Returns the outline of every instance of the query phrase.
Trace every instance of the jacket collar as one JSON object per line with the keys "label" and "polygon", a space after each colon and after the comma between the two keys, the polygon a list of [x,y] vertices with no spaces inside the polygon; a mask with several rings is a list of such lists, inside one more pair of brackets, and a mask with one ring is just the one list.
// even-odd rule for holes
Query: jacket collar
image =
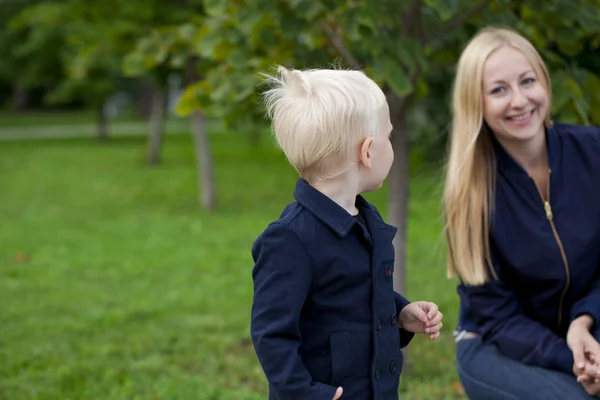
{"label": "jacket collar", "polygon": [[[301,205],[307,209],[325,224],[342,237],[346,236],[353,226],[357,222],[355,218],[340,206],[324,194],[313,187],[300,177],[297,181],[294,193],[294,197]],[[375,213],[367,201],[360,194],[356,198],[356,206],[369,225],[377,220],[379,224],[383,224],[387,227],[388,225],[384,223],[380,216]]]}
{"label": "jacket collar", "polygon": [[[505,172],[529,176],[525,170],[504,148],[498,141],[488,128],[487,133],[491,136],[496,157],[498,170]],[[549,165],[551,170],[555,170],[557,166],[558,152],[558,142],[556,128],[552,125],[545,130],[546,139],[546,143],[548,150]]]}

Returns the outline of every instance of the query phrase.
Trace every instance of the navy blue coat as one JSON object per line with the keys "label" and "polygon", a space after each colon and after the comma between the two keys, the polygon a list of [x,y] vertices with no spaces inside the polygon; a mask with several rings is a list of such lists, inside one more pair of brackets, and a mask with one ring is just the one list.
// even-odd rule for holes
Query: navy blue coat
{"label": "navy blue coat", "polygon": [[497,161],[497,178],[495,198],[495,213],[492,224],[490,241],[493,267],[499,279],[477,287],[459,286],[461,301],[460,329],[481,332],[484,341],[495,343],[506,356],[524,363],[572,373],[573,356],[564,339],[570,322],[579,315],[588,314],[600,322],[600,129],[556,123],[547,130],[550,169],[550,203],[545,205],[534,182],[520,165],[494,140]]}
{"label": "navy blue coat", "polygon": [[414,335],[397,327],[397,315],[409,301],[393,291],[394,249],[391,241],[397,230],[383,221],[376,208],[357,195],[356,205],[366,222],[367,230],[352,216],[326,196],[299,178],[294,194],[296,201],[286,207],[278,220],[270,224],[253,245],[252,252],[255,263],[253,270],[254,294],[251,316],[251,335],[256,352],[269,384],[270,398],[282,400],[332,400],[338,386],[343,386],[343,400],[397,400],[402,361],[401,348],[407,345]]}

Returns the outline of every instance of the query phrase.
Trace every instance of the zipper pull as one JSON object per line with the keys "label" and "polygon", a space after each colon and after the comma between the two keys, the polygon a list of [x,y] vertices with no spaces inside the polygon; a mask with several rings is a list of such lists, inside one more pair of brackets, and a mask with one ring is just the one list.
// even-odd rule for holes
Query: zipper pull
{"label": "zipper pull", "polygon": [[547,201],[544,202],[544,207],[546,214],[547,219],[550,221],[554,220],[553,219],[553,215],[550,203]]}

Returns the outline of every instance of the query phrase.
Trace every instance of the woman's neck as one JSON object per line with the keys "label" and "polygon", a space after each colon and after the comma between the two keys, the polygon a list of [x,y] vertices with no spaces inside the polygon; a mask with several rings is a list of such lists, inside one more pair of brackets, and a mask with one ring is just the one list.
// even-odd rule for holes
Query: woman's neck
{"label": "woman's neck", "polygon": [[534,176],[543,171],[547,171],[549,167],[548,156],[548,152],[546,144],[546,138],[544,134],[540,134],[528,141],[510,140],[497,136],[498,141],[517,163],[521,165],[530,176]]}

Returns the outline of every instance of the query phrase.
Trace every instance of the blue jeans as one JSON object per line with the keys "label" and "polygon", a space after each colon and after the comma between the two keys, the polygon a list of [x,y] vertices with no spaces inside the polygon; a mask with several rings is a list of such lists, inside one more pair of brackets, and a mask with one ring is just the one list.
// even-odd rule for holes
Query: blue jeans
{"label": "blue jeans", "polygon": [[537,399],[550,400],[587,400],[596,398],[587,394],[581,384],[577,382],[575,376],[558,371],[524,364],[508,358],[501,354],[495,345],[482,343],[481,337],[460,340],[457,345],[457,371],[462,384],[469,399],[474,400],[533,400]]}

